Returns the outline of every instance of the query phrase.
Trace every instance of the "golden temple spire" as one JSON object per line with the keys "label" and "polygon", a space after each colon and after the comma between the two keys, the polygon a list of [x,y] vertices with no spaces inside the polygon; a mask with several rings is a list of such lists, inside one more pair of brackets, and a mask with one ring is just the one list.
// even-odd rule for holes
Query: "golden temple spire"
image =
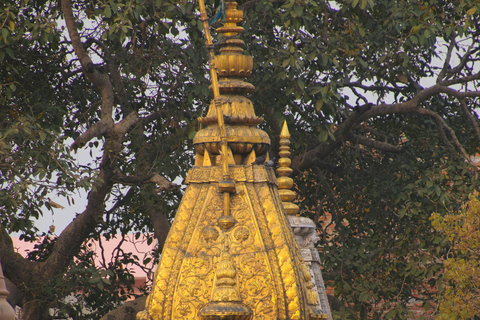
{"label": "golden temple spire", "polygon": [[280,158],[278,161],[279,166],[276,171],[278,176],[279,191],[282,201],[285,210],[288,215],[296,215],[300,210],[298,206],[292,202],[296,198],[296,193],[290,189],[293,187],[293,179],[288,176],[294,171],[290,168],[291,163],[291,159],[289,157],[291,154],[289,144],[290,146],[290,134],[285,119],[280,136],[280,148],[279,154]]}
{"label": "golden temple spire", "polygon": [[199,130],[193,141],[196,154],[195,165],[189,172],[185,181],[187,186],[165,244],[145,310],[137,314],[138,320],[258,320],[262,319],[307,320],[319,319],[319,313],[310,306],[314,297],[291,229],[279,194],[277,181],[273,169],[260,164],[252,164],[258,156],[267,159],[270,139],[266,133],[257,127],[264,119],[255,115],[253,104],[245,95],[253,91],[255,87],[243,80],[252,72],[253,62],[252,57],[242,54],[244,42],[237,37],[244,29],[237,25],[243,18],[243,12],[237,9],[237,2],[226,0],[225,24],[216,30],[224,37],[215,47],[220,47],[218,55],[214,55],[208,28],[203,0],[199,0],[206,33],[207,45],[211,49],[212,89],[214,96],[206,116],[198,120],[206,127]]}

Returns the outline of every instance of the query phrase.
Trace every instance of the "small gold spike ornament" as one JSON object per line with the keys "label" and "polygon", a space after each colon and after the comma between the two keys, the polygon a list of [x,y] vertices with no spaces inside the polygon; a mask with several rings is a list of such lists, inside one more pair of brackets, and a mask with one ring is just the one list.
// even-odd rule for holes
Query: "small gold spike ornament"
{"label": "small gold spike ornament", "polygon": [[290,168],[291,163],[291,159],[289,157],[291,153],[290,150],[290,134],[287,125],[286,120],[284,122],[280,136],[280,150],[279,155],[280,159],[278,161],[279,166],[276,171],[278,176],[279,192],[285,210],[288,215],[296,215],[299,211],[299,206],[292,202],[296,198],[296,193],[290,189],[293,187],[293,179],[288,176],[294,171]]}

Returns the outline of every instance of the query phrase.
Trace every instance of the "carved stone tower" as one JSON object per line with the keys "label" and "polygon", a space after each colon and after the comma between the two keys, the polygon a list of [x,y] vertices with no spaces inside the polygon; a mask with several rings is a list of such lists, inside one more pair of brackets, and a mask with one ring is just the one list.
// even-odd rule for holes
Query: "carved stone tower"
{"label": "carved stone tower", "polygon": [[[237,37],[244,29],[236,24],[242,21],[243,12],[236,9],[237,3],[226,0],[226,24],[216,30],[224,36],[219,43],[220,53],[212,61],[212,89],[215,97],[206,116],[198,120],[206,127],[199,131],[194,139],[196,156],[195,165],[189,172],[185,182],[187,186],[164,247],[152,290],[146,305],[146,310],[137,315],[138,320],[211,320],[218,319],[231,320],[322,319],[327,318],[318,307],[318,297],[311,291],[311,284],[287,219],[278,190],[278,184],[273,170],[261,164],[251,165],[259,156],[268,161],[269,137],[265,132],[255,126],[264,120],[256,116],[251,101],[244,95],[254,90],[254,86],[242,80],[252,72],[252,58],[243,54],[243,41]],[[206,21],[203,9],[202,20]],[[200,0],[201,10],[204,3]]]}
{"label": "carved stone tower", "polygon": [[307,283],[307,290],[311,289],[317,294],[318,306],[325,315],[328,320],[333,320],[321,271],[321,263],[318,251],[314,244],[318,241],[318,237],[315,223],[307,217],[298,216],[300,209],[297,205],[292,202],[296,198],[296,193],[290,189],[293,187],[293,179],[288,176],[294,171],[290,168],[291,162],[290,157],[290,134],[285,120],[280,136],[279,166],[276,171],[278,176],[279,191],[283,205],[288,216],[288,220],[295,236],[304,264],[308,272],[306,276],[311,278]]}

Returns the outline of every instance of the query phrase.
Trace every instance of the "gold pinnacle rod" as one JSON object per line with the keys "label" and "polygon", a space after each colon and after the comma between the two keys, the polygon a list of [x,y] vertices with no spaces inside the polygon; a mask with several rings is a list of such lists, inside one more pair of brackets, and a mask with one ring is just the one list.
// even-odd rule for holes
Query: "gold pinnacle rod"
{"label": "gold pinnacle rod", "polygon": [[224,192],[224,216],[230,216],[230,193],[228,192]]}
{"label": "gold pinnacle rod", "polygon": [[199,0],[199,4],[201,16],[201,20],[203,23],[205,39],[206,39],[207,47],[209,51],[210,59],[209,63],[213,89],[214,98],[214,102],[217,113],[218,123],[220,129],[220,133],[221,145],[223,156],[223,172],[224,176],[229,176],[228,170],[227,143],[226,133],[223,115],[223,111],[219,104],[217,100],[220,94],[218,80],[215,63],[214,48],[210,32],[207,14],[206,13],[205,5],[203,0]]}
{"label": "gold pinnacle rod", "polygon": [[[223,110],[217,98],[220,96],[218,79],[215,62],[214,48],[210,32],[209,25],[204,2],[203,0],[199,0],[199,4],[201,16],[201,20],[203,23],[205,37],[210,58],[209,65],[210,63],[210,70],[212,82],[214,98],[214,104],[216,109],[218,125],[220,130],[221,148],[223,155],[223,180],[230,180],[228,165],[228,158],[227,139],[223,114]],[[224,216],[230,216],[230,195],[228,191],[224,191]]]}

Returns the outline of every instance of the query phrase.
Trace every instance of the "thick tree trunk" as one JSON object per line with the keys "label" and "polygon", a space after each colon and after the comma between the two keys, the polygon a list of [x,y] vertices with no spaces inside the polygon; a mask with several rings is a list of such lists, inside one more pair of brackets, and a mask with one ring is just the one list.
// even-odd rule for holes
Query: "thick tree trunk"
{"label": "thick tree trunk", "polygon": [[100,320],[136,320],[136,314],[140,311],[144,310],[147,296],[143,296],[132,301],[127,302],[120,307],[110,312],[101,318]]}
{"label": "thick tree trunk", "polygon": [[25,320],[51,320],[52,317],[49,314],[49,309],[45,305],[41,305],[39,301],[40,300],[30,300],[32,301],[25,302],[22,309],[22,319]]}

